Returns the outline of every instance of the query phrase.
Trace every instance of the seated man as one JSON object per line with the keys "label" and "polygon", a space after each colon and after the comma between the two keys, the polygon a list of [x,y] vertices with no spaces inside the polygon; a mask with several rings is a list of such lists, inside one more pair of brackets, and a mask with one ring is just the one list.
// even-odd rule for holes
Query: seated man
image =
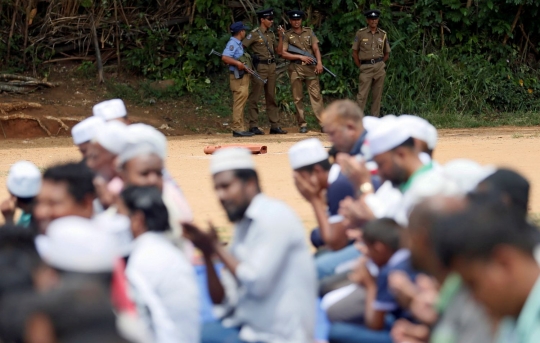
{"label": "seated man", "polygon": [[[216,151],[212,156],[211,165],[215,190],[231,222],[235,224],[234,235],[228,251],[220,242],[213,227],[208,234],[190,224],[184,224],[185,233],[202,252],[205,260],[209,292],[214,303],[221,306],[222,322],[203,324],[201,343],[231,342],[283,342],[312,343],[315,323],[316,285],[315,269],[305,239],[303,226],[299,218],[288,206],[261,193],[253,159],[248,149],[229,148]],[[215,254],[226,267],[220,280],[215,271],[212,259]]]}
{"label": "seated man", "polygon": [[32,212],[34,205],[34,199],[39,192],[41,187],[41,173],[37,167],[32,163],[28,161],[20,161],[11,166],[7,179],[7,187],[10,194],[9,198],[5,200],[0,204],[0,208],[6,224],[13,224],[15,212],[17,208],[23,210],[16,224],[25,227],[30,227],[32,222]]}
{"label": "seated man", "polygon": [[540,342],[540,320],[538,314],[540,310],[540,268],[536,259],[537,247],[540,242],[538,229],[524,222],[505,201],[491,195],[473,199],[464,211],[455,215],[438,221],[434,231],[433,240],[436,251],[444,266],[449,267],[459,274],[476,299],[485,306],[488,312],[495,318],[504,318],[499,322],[496,342],[510,342],[531,343]]}
{"label": "seated man", "polygon": [[[346,323],[333,323],[330,332],[330,341],[336,343],[347,342],[392,342],[389,329],[386,323],[387,314],[391,314],[395,319],[409,316],[399,305],[394,296],[390,291],[388,284],[388,277],[393,271],[400,270],[406,272],[412,280],[416,275],[410,264],[410,254],[408,250],[400,249],[400,234],[402,229],[393,219],[383,218],[367,223],[363,229],[363,240],[367,249],[367,258],[363,257],[358,271],[355,276],[355,281],[365,288],[365,307],[363,319],[363,325],[358,325]],[[368,256],[379,268],[378,277],[373,277],[367,267]],[[361,308],[361,304],[352,303],[348,301],[350,306],[357,306]]]}
{"label": "seated man", "polygon": [[349,238],[346,233],[346,228],[342,223],[343,217],[338,214],[339,203],[348,196],[354,196],[355,192],[353,187],[344,175],[339,172],[339,166],[331,167],[328,154],[318,139],[314,138],[299,142],[289,149],[289,160],[294,173],[295,184],[302,196],[312,205],[319,227],[321,237],[326,247],[332,250],[317,257],[316,262],[319,279],[333,275],[337,266],[345,262],[351,261],[360,256],[360,252],[353,245],[349,245]]}

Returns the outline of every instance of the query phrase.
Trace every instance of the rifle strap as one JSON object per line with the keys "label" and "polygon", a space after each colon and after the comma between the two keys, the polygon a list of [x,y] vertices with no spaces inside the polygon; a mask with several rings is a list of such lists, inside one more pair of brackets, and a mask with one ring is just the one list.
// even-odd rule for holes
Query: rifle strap
{"label": "rifle strap", "polygon": [[263,40],[268,51],[271,57],[270,58],[274,59],[275,57],[274,53],[271,51],[267,40],[265,35],[264,35],[260,29],[259,27],[257,30],[260,36]]}

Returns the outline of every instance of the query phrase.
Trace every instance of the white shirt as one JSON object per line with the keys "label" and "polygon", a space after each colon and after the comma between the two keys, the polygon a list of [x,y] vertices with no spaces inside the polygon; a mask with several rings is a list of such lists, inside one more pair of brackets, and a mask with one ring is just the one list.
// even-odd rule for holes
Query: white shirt
{"label": "white shirt", "polygon": [[241,326],[240,338],[248,342],[261,341],[271,343],[312,343],[313,339],[316,309],[316,274],[313,260],[306,243],[303,226],[297,215],[286,205],[279,201],[260,194],[253,198],[246,212],[244,219],[237,223],[230,249],[232,253],[240,262],[236,270],[237,282],[225,283],[227,298],[223,306],[234,312],[225,315],[223,326],[234,327]]}
{"label": "white shirt", "polygon": [[168,240],[162,233],[146,232],[135,239],[132,252],[129,258],[126,270],[126,275],[132,289],[132,297],[137,306],[138,312],[143,318],[156,343],[187,343],[200,342],[200,328],[199,293],[194,269],[183,253]]}

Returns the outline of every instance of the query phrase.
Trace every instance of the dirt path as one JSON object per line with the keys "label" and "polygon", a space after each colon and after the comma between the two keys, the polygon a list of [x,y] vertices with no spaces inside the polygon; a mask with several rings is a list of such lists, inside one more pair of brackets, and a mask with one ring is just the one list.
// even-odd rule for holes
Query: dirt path
{"label": "dirt path", "polygon": [[[532,184],[531,201],[531,212],[540,213],[540,166],[540,127],[526,128],[503,127],[499,128],[464,130],[441,130],[439,145],[436,150],[435,157],[439,162],[444,163],[455,158],[471,158],[481,163],[514,168],[528,177]],[[209,156],[204,155],[203,149],[206,145],[238,143],[228,135],[219,135],[171,137],[169,143],[167,167],[173,176],[178,181],[194,211],[197,222],[203,223],[210,219],[220,227],[231,227],[214,195],[208,169]],[[268,195],[281,199],[293,207],[302,219],[307,229],[316,225],[311,209],[298,193],[293,184],[287,154],[289,147],[307,135],[290,134],[285,136],[263,136],[248,143],[260,143],[268,146],[268,154],[255,157],[263,189]],[[8,195],[4,186],[10,165],[18,160],[24,159],[32,161],[42,168],[60,161],[74,160],[79,158],[79,154],[69,138],[42,138],[23,140],[5,140],[0,143],[0,200]],[[324,141],[326,137],[317,133],[307,134],[318,137]],[[331,145],[325,141],[326,146]]]}

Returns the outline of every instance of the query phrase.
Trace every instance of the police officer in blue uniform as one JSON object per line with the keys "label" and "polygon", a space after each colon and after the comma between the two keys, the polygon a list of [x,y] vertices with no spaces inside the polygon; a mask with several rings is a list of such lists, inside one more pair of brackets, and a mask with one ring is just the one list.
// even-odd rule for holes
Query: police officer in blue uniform
{"label": "police officer in blue uniform", "polygon": [[250,137],[254,135],[252,132],[245,130],[243,114],[245,105],[248,98],[249,92],[250,75],[245,70],[245,65],[241,60],[244,54],[244,50],[242,44],[242,40],[246,37],[246,32],[249,28],[245,26],[242,22],[235,22],[230,27],[232,36],[228,42],[222,54],[222,61],[229,65],[229,73],[230,87],[233,94],[233,115],[232,129],[233,137]]}

